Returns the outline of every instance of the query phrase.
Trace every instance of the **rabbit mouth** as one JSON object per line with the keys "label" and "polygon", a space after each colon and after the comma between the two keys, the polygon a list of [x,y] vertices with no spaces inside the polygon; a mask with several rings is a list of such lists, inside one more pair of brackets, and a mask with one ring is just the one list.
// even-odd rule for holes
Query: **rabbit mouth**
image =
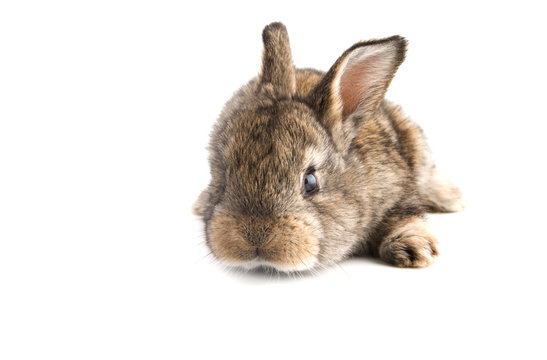
{"label": "rabbit mouth", "polygon": [[253,269],[259,267],[266,267],[275,269],[281,272],[292,272],[309,270],[317,264],[320,250],[319,240],[316,234],[312,232],[310,227],[298,217],[289,215],[267,219],[251,218],[229,214],[218,214],[208,225],[208,244],[216,258],[222,263],[231,267],[238,267],[244,269]]}

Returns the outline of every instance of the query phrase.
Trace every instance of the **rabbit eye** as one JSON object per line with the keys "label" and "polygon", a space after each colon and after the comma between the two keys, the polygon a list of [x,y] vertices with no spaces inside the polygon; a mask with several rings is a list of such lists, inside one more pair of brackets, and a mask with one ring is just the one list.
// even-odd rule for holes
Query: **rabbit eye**
{"label": "rabbit eye", "polygon": [[318,182],[313,170],[310,171],[308,171],[304,177],[304,192],[307,196],[308,195],[315,192],[319,189]]}

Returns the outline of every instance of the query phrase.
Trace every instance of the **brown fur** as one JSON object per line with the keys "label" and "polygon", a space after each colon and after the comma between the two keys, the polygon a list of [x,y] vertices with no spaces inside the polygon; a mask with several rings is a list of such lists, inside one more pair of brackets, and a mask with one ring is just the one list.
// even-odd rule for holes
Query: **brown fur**
{"label": "brown fur", "polygon": [[[399,36],[357,43],[345,52],[326,74],[312,69],[296,70],[293,66],[287,32],[283,24],[275,23],[266,27],[263,34],[264,48],[262,69],[258,77],[239,90],[227,104],[214,129],[210,144],[211,184],[200,196],[193,211],[204,218],[207,243],[216,257],[226,264],[245,267],[265,266],[284,271],[300,271],[333,264],[350,255],[362,253],[379,257],[395,266],[420,267],[429,265],[438,254],[437,242],[426,227],[423,217],[426,211],[448,212],[461,210],[461,195],[456,187],[437,173],[422,131],[404,115],[400,108],[383,99],[388,86],[405,55],[406,41]],[[320,188],[312,194],[305,194],[302,179],[312,169]]]}

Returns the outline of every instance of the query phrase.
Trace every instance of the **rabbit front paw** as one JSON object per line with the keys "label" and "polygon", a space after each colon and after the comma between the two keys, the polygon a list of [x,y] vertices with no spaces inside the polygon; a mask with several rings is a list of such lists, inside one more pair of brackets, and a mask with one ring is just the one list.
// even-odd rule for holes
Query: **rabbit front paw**
{"label": "rabbit front paw", "polygon": [[381,259],[393,265],[400,267],[412,267],[417,268],[426,267],[432,264],[439,253],[437,240],[430,232],[424,220],[420,218],[413,218],[393,230],[384,240],[380,245],[379,250],[379,255]]}

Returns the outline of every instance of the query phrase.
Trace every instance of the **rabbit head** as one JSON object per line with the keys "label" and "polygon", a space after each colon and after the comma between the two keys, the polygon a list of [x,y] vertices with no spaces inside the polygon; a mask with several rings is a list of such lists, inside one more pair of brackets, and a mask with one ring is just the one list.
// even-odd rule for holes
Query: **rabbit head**
{"label": "rabbit head", "polygon": [[400,37],[357,43],[345,52],[326,74],[312,69],[296,70],[293,64],[287,32],[281,23],[273,23],[264,29],[262,67],[258,77],[240,89],[226,105],[213,131],[209,147],[210,154],[211,182],[194,205],[194,212],[203,217],[207,244],[216,258],[224,264],[246,268],[265,266],[288,272],[306,270],[334,263],[356,250],[366,235],[369,225],[375,218],[375,199],[389,190],[389,180],[368,177],[372,164],[364,164],[362,155],[355,150],[355,138],[363,121],[374,115],[397,68],[404,59],[406,41]]}

